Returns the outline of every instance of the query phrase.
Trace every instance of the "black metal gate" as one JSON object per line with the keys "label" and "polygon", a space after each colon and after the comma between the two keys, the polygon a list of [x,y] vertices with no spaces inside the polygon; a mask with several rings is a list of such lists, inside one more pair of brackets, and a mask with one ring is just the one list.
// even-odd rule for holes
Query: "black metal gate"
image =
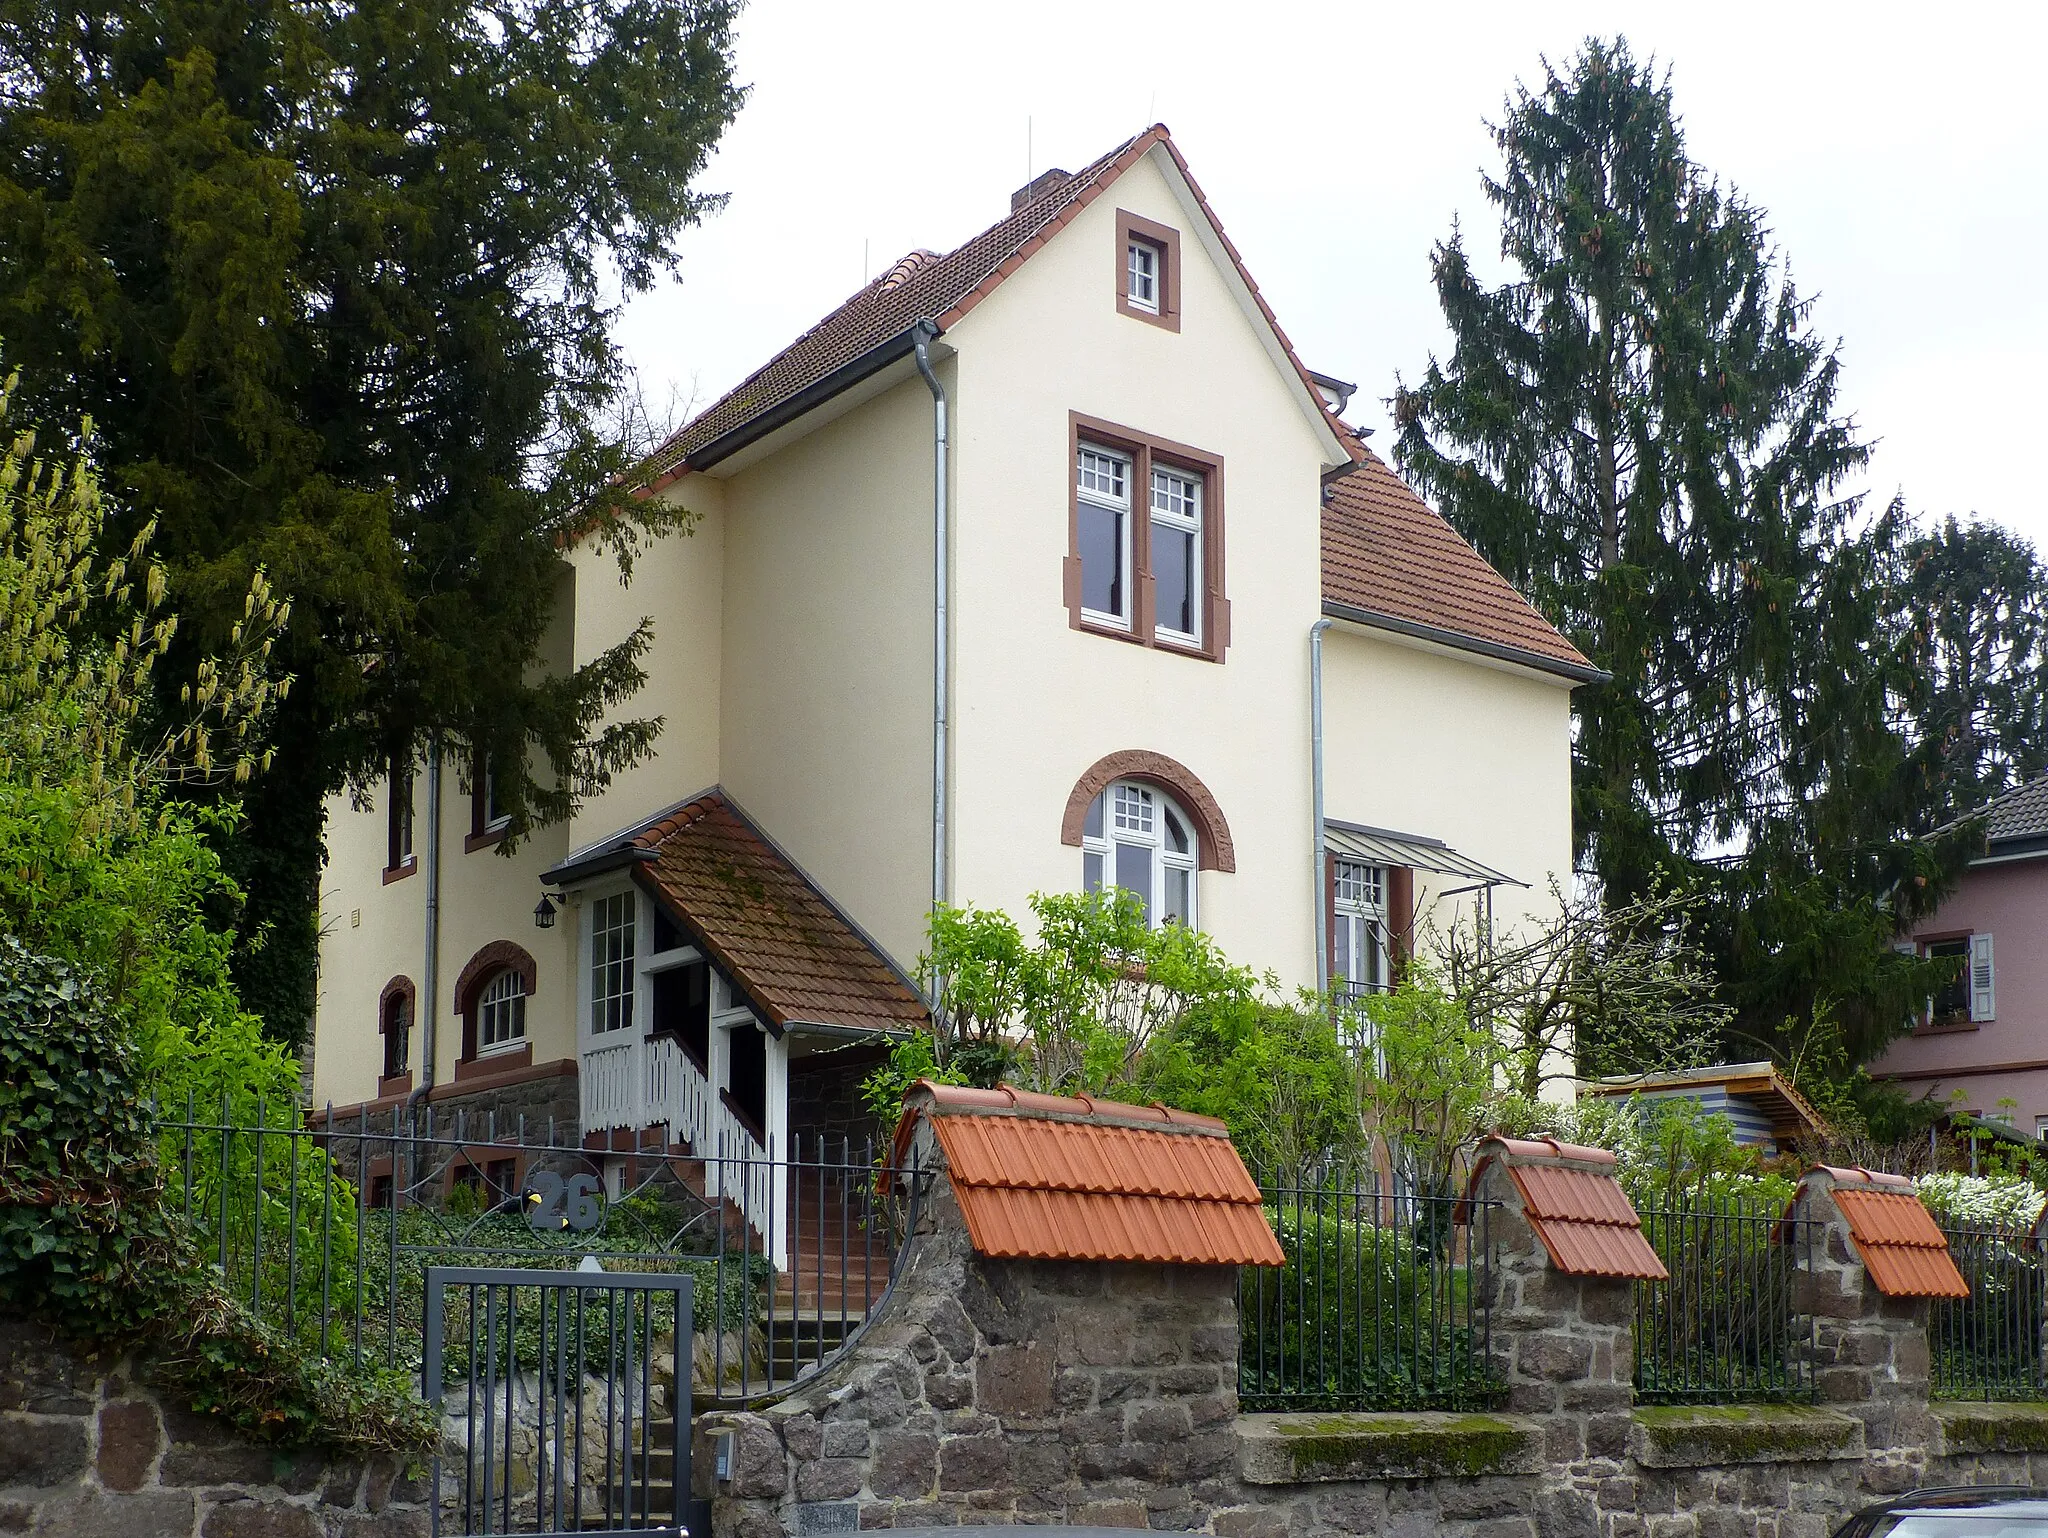
{"label": "black metal gate", "polygon": [[673,1535],[685,1526],[689,1497],[692,1279],[681,1275],[434,1266],[426,1270],[423,1380],[428,1399],[464,1429],[435,1454],[433,1533],[443,1535],[605,1533],[621,1538]]}

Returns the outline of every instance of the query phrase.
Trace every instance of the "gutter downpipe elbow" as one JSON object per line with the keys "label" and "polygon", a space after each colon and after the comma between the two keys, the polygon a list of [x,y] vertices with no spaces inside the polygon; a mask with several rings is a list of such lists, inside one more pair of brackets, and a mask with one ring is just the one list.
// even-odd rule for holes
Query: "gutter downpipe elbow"
{"label": "gutter downpipe elbow", "polygon": [[431,740],[427,752],[427,831],[425,855],[425,926],[419,1016],[421,1044],[418,1084],[404,1105],[403,1118],[410,1125],[417,1108],[435,1085],[437,1034],[442,783],[442,754],[438,735]]}
{"label": "gutter downpipe elbow", "polygon": [[1311,718],[1314,928],[1316,940],[1315,971],[1318,995],[1327,994],[1330,986],[1327,881],[1327,839],[1325,819],[1324,722],[1323,689],[1323,639],[1332,622],[1327,618],[1320,618],[1310,626]]}
{"label": "gutter downpipe elbow", "polygon": [[934,913],[949,900],[948,824],[950,559],[949,554],[949,429],[947,392],[936,373],[929,354],[929,342],[939,334],[936,323],[922,319],[915,328],[914,354],[917,367],[932,394],[934,415],[934,485],[933,530],[934,588],[934,674],[932,811],[932,909]]}

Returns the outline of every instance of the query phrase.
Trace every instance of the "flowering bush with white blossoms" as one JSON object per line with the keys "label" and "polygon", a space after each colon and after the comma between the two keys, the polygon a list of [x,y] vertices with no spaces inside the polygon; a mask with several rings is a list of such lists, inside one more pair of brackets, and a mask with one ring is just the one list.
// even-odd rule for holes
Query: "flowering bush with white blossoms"
{"label": "flowering bush with white blossoms", "polygon": [[2048,1197],[2027,1178],[2012,1175],[1974,1176],[1957,1173],[1932,1173],[1918,1177],[1915,1184],[1924,1204],[1940,1219],[1952,1224],[1973,1227],[2027,1230],[2039,1219]]}

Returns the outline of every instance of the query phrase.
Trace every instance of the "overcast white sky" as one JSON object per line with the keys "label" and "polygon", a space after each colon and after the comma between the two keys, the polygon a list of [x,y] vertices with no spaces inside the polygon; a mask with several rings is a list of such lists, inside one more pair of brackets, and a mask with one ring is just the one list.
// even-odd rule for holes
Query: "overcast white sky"
{"label": "overcast white sky", "polygon": [[703,184],[731,195],[727,210],[682,240],[680,277],[629,307],[623,341],[656,395],[672,386],[706,405],[898,255],[920,245],[943,251],[1001,216],[1025,174],[1028,118],[1034,170],[1079,166],[1151,121],[1164,121],[1308,366],[1360,382],[1352,420],[1381,427],[1397,370],[1414,377],[1445,336],[1429,281],[1428,252],[1460,216],[1475,254],[1495,249],[1495,227],[1478,185],[1493,148],[1483,129],[1516,79],[1541,80],[1541,55],[1563,60],[1586,34],[1624,32],[1638,51],[1669,65],[1692,156],[1764,206],[1822,331],[1843,341],[1846,405],[1878,445],[1867,488],[1881,498],[1901,488],[1916,511],[1994,516],[2048,548],[2048,505],[2037,460],[2048,357],[2048,88],[2048,6],[1572,3],[1119,5],[1100,0],[1027,0],[1027,4],[755,0],[740,22],[738,70],[753,92]]}

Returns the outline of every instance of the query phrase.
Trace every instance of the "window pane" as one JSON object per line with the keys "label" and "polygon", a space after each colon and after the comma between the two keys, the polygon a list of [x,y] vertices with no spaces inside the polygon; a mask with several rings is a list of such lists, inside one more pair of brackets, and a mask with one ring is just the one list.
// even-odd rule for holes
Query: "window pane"
{"label": "window pane", "polygon": [[1078,527],[1082,572],[1082,601],[1084,608],[1100,613],[1124,617],[1123,515],[1113,510],[1099,507],[1083,501],[1078,508]]}
{"label": "window pane", "polygon": [[1163,813],[1167,837],[1168,847],[1174,852],[1184,854],[1189,853],[1189,838],[1178,814],[1170,806]]}
{"label": "window pane", "polygon": [[1154,852],[1149,846],[1119,843],[1115,846],[1116,884],[1139,897],[1145,922],[1150,923],[1154,905],[1152,887]]}
{"label": "window pane", "polygon": [[1354,953],[1353,934],[1356,921],[1350,915],[1338,914],[1335,921],[1333,937],[1334,942],[1333,969],[1334,975],[1345,982],[1352,982],[1358,980],[1353,958]]}
{"label": "window pane", "polygon": [[1099,852],[1087,851],[1083,857],[1083,869],[1084,891],[1095,892],[1102,887],[1103,857]]}
{"label": "window pane", "polygon": [[1127,249],[1128,282],[1127,295],[1132,303],[1145,309],[1156,309],[1158,254],[1152,246],[1138,242],[1131,242]]}
{"label": "window pane", "polygon": [[1191,925],[1191,892],[1193,873],[1183,868],[1168,867],[1165,872],[1165,897],[1162,916],[1162,922],[1175,922],[1184,925]]}
{"label": "window pane", "polygon": [[1076,476],[1077,489],[1093,497],[1127,505],[1126,476],[1129,463],[1122,456],[1084,447],[1077,451]]}
{"label": "window pane", "polygon": [[634,894],[624,893],[598,900],[592,906],[591,931],[591,1031],[595,1034],[631,1027],[633,1020],[634,971]]}
{"label": "window pane", "polygon": [[1156,580],[1157,622],[1160,628],[1188,635],[1196,634],[1197,535],[1180,527],[1155,521],[1153,528],[1153,563]]}
{"label": "window pane", "polygon": [[1118,831],[1151,835],[1154,830],[1154,797],[1151,791],[1135,785],[1119,784],[1114,787],[1115,800],[1113,821]]}
{"label": "window pane", "polygon": [[1099,838],[1103,836],[1104,796],[1099,793],[1090,803],[1084,822],[1084,837]]}

